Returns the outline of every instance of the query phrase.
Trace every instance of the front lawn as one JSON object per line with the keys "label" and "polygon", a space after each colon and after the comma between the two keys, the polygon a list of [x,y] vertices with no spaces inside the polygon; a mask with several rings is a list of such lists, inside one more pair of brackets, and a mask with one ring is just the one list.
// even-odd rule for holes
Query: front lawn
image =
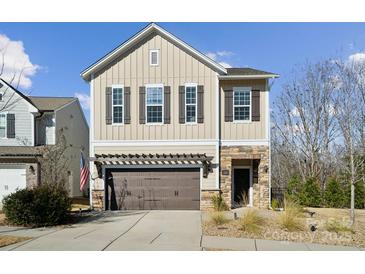
{"label": "front lawn", "polygon": [[[242,208],[236,210],[237,214],[239,218],[234,221],[233,212],[223,212],[229,222],[218,223],[215,221],[216,217],[212,212],[203,212],[203,234],[211,236],[235,237],[289,241],[352,246],[361,247],[365,247],[365,210],[356,210],[356,221],[353,227],[348,227],[349,217],[349,209],[317,208],[307,208],[294,219],[283,212],[270,210]],[[316,230],[311,232],[311,225],[315,226]],[[309,212],[314,212],[313,217]],[[251,227],[255,229],[248,229]]]}
{"label": "front lawn", "polygon": [[13,244],[24,241],[32,238],[28,237],[24,237],[14,236],[4,235],[0,235],[0,247],[2,247]]}

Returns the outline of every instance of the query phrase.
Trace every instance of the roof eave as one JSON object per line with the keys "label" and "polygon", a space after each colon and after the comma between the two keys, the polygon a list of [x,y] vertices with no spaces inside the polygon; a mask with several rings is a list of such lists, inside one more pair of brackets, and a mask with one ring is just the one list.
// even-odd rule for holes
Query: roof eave
{"label": "roof eave", "polygon": [[217,77],[220,79],[225,80],[229,80],[246,79],[263,79],[274,78],[278,78],[281,76],[277,74],[265,74],[261,75],[257,74],[259,75],[221,75]]}
{"label": "roof eave", "polygon": [[90,81],[90,77],[97,69],[99,67],[109,62],[110,61],[124,49],[128,49],[132,45],[140,39],[143,39],[145,34],[151,31],[156,30],[169,38],[178,44],[189,50],[191,53],[204,60],[209,64],[216,68],[220,73],[227,74],[227,70],[223,66],[206,56],[189,45],[183,41],[173,35],[154,23],[152,23],[146,27],[119,46],[110,52],[90,66],[81,72],[80,75],[85,81]]}

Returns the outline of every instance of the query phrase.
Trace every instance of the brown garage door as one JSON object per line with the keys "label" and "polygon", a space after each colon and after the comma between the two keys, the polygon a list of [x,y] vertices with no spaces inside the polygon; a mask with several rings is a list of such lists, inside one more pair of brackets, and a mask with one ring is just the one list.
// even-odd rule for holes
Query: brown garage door
{"label": "brown garage door", "polygon": [[118,210],[131,210],[154,209],[184,209],[199,210],[200,206],[200,173],[199,169],[181,169],[112,169],[107,172],[107,178],[106,197],[108,197],[107,209]]}

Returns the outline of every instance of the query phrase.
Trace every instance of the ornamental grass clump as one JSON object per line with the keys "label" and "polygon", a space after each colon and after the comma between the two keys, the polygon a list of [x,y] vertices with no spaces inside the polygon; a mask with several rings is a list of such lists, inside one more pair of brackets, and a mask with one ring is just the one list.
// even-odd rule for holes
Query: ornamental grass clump
{"label": "ornamental grass clump", "polygon": [[220,212],[213,212],[211,216],[211,218],[212,222],[216,225],[223,225],[229,222],[229,220],[225,215],[224,213]]}
{"label": "ornamental grass clump", "polygon": [[302,219],[303,217],[303,210],[297,202],[292,199],[290,199],[286,197],[284,200],[284,211],[279,214],[278,218],[278,222],[281,228],[291,232],[294,231],[299,231],[304,229],[304,224]]}
{"label": "ornamental grass clump", "polygon": [[338,221],[334,219],[331,219],[327,221],[325,225],[326,230],[330,232],[334,232],[338,233],[343,232],[352,232],[353,234],[353,230],[348,226],[343,223]]}
{"label": "ornamental grass clump", "polygon": [[239,220],[239,226],[241,230],[251,233],[258,233],[261,229],[262,227],[265,223],[265,219],[261,216],[259,214],[257,210],[253,209],[247,209]]}
{"label": "ornamental grass clump", "polygon": [[229,209],[228,205],[226,203],[221,195],[213,195],[211,199],[212,204],[215,211],[225,211]]}

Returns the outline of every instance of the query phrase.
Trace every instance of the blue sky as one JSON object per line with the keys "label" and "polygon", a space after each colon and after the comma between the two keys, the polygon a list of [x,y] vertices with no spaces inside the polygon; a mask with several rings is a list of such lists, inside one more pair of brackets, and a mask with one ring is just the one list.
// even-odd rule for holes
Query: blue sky
{"label": "blue sky", "polygon": [[[297,65],[309,61],[313,62],[330,57],[337,57],[347,58],[352,54],[365,52],[365,24],[359,23],[158,23],[164,28],[202,52],[207,53],[212,57],[233,67],[248,66],[280,74],[281,78],[276,80],[272,89],[271,101],[279,94],[282,84],[290,79],[293,68]],[[29,74],[28,80],[19,89],[40,96],[73,96],[77,93],[88,95],[89,91],[88,84],[81,79],[79,73],[89,65],[144,27],[148,23],[0,23],[0,40],[7,38],[11,41],[22,41],[23,53],[29,56],[28,63],[33,66],[33,70]],[[86,118],[90,116],[86,108]]]}

